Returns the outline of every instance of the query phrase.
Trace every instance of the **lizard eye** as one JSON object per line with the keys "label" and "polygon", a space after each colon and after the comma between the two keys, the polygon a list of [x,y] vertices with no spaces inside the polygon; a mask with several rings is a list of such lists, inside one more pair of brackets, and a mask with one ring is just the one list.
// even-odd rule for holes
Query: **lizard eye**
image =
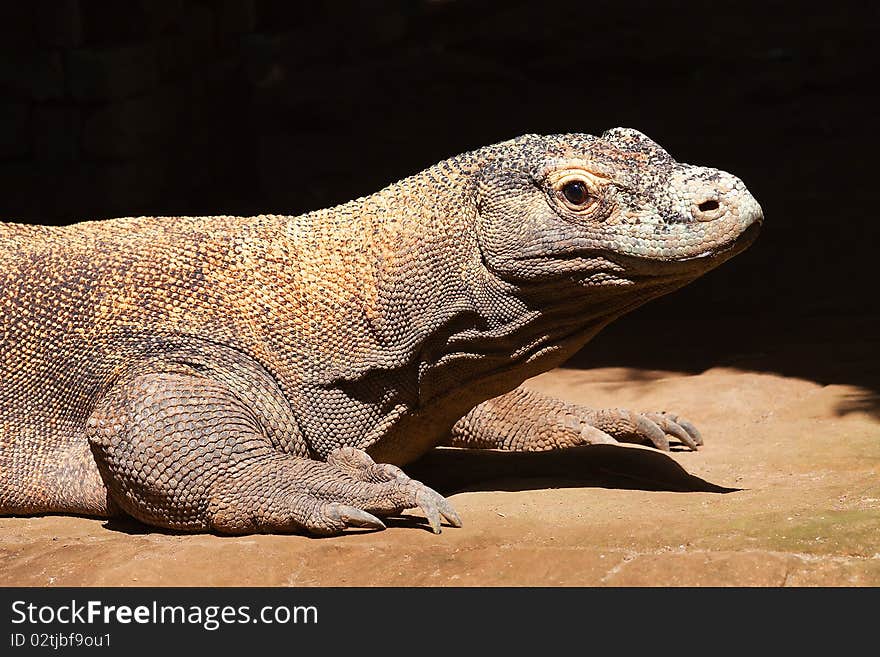
{"label": "lizard eye", "polygon": [[580,180],[571,180],[564,183],[559,190],[564,200],[569,207],[574,210],[583,210],[593,203],[595,199],[590,193],[586,183]]}

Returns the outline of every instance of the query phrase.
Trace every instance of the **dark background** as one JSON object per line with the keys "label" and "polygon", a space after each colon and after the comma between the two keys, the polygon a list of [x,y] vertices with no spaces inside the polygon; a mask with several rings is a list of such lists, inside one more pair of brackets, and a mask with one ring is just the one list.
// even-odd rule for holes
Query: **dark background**
{"label": "dark background", "polygon": [[125,215],[300,213],[365,195],[448,156],[528,132],[599,132],[617,125],[641,129],[681,161],[720,167],[741,177],[765,208],[765,232],[750,250],[694,284],[619,321],[593,342],[576,362],[698,370],[717,363],[860,385],[867,391],[848,410],[878,410],[877,195],[878,122],[876,94],[880,14],[873,3],[832,2],[816,9],[794,2],[510,2],[475,0],[303,3],[274,0],[179,1],[45,0],[0,4],[0,220],[50,224]]}

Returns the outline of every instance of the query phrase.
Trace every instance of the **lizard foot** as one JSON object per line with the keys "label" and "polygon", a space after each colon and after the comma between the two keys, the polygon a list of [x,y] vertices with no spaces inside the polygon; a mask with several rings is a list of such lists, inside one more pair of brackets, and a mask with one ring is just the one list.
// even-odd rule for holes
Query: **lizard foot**
{"label": "lizard foot", "polygon": [[326,536],[339,534],[351,527],[385,529],[382,517],[399,515],[404,509],[419,508],[424,513],[433,532],[440,533],[443,520],[456,527],[462,526],[460,518],[448,501],[434,490],[408,477],[397,467],[386,464],[377,464],[363,451],[348,447],[332,451],[326,462],[293,458],[287,455],[273,455],[266,461],[255,463],[234,480],[227,481],[229,488],[214,498],[211,527],[222,533],[235,534],[272,531],[304,531],[311,534]]}
{"label": "lizard foot", "polygon": [[693,424],[684,418],[664,412],[635,413],[625,409],[604,409],[590,412],[583,420],[591,427],[611,440],[604,441],[593,438],[590,442],[629,442],[649,445],[664,451],[670,451],[669,435],[695,452],[703,442],[702,436]]}
{"label": "lizard foot", "polygon": [[434,533],[441,533],[441,518],[455,527],[460,527],[462,523],[457,513],[448,501],[437,492],[418,481],[411,479],[399,467],[389,464],[378,464],[364,451],[351,447],[343,447],[333,451],[328,455],[327,463],[358,482],[372,486],[372,499],[359,499],[364,509],[381,516],[389,516],[398,515],[405,509],[420,507]]}

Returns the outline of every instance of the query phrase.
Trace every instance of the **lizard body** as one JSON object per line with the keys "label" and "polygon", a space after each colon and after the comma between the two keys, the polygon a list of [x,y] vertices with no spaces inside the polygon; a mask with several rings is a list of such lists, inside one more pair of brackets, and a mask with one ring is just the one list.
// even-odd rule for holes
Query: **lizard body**
{"label": "lizard body", "polygon": [[668,434],[695,449],[700,435],[687,421],[666,414],[584,409],[518,387],[528,378],[562,363],[607,323],[650,299],[680,287],[748,246],[762,221],[761,209],[738,178],[717,170],[680,164],[640,132],[618,128],[601,135],[529,135],[452,158],[365,198],[300,216],[123,218],[54,228],[0,223],[0,513],[64,512],[106,516],[124,512],[153,525],[190,531],[338,533],[348,526],[383,527],[380,518],[418,505],[438,532],[441,517],[456,526],[460,520],[446,500],[398,469],[437,445],[532,450],[623,440],[668,448]]}

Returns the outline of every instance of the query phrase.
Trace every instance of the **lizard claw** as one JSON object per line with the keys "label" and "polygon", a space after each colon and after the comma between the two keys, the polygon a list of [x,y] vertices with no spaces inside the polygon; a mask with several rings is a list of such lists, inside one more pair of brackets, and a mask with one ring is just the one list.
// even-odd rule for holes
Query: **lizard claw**
{"label": "lizard claw", "polygon": [[448,501],[438,493],[432,489],[422,484],[413,480],[413,483],[421,487],[419,491],[416,495],[416,503],[425,515],[432,530],[436,534],[441,533],[441,517],[455,527],[461,527],[462,523],[460,518],[457,513]]}
{"label": "lizard claw", "polygon": [[647,439],[652,443],[654,447],[662,451],[670,451],[669,441],[664,430],[645,415],[636,415],[636,434]]}
{"label": "lizard claw", "polygon": [[312,534],[327,536],[341,534],[346,528],[356,527],[380,530],[386,528],[385,524],[377,517],[365,511],[343,503],[331,502],[318,506],[312,515],[308,516],[302,524]]}
{"label": "lizard claw", "polygon": [[381,530],[386,528],[386,525],[377,517],[365,511],[351,506],[343,505],[339,505],[334,509],[340,521],[344,523],[346,527],[358,527]]}
{"label": "lizard claw", "polygon": [[[696,451],[702,442],[702,438],[699,433],[693,425],[685,420],[681,420],[676,416],[662,412],[657,413],[646,413],[642,415],[654,423],[666,434],[670,434],[679,439],[681,443],[689,447],[692,451]],[[685,425],[689,425],[692,431],[688,431]]]}
{"label": "lizard claw", "polygon": [[701,435],[701,434],[693,424],[683,418],[677,416],[671,415],[670,419],[684,429],[687,434],[691,437],[697,446],[705,444]]}

